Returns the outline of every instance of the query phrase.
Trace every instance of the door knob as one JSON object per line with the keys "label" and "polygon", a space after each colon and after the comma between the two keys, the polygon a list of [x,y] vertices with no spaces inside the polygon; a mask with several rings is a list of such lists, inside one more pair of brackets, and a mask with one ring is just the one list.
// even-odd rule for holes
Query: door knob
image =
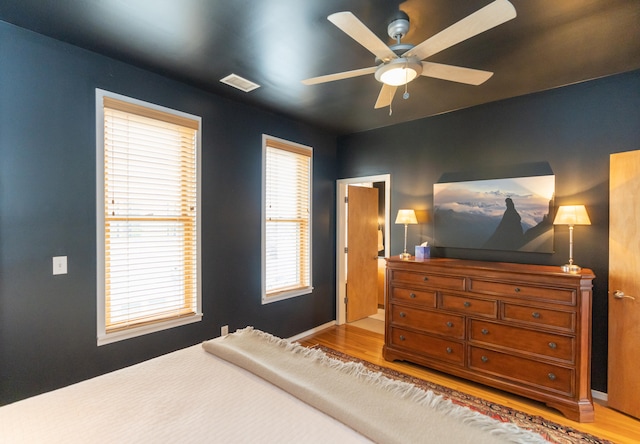
{"label": "door knob", "polygon": [[622,291],[619,290],[615,290],[613,294],[614,298],[618,299],[622,299],[627,298],[633,300],[635,300],[635,297],[627,295]]}

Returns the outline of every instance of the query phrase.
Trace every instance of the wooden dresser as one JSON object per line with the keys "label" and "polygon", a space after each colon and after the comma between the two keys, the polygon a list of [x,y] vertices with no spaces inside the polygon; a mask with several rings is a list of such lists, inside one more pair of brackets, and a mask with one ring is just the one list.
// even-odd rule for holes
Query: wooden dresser
{"label": "wooden dresser", "polygon": [[591,270],[585,269],[579,274],[562,273],[560,267],[433,258],[420,261],[389,258],[387,262],[387,286],[384,357],[388,360],[406,360],[540,401],[558,410],[573,421],[590,422],[595,419],[590,382],[591,316],[592,281],[595,277]]}

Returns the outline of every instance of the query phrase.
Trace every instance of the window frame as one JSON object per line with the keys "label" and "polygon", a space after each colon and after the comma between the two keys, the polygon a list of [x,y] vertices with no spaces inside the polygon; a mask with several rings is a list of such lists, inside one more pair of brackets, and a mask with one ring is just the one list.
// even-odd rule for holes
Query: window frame
{"label": "window frame", "polygon": [[[313,148],[308,146],[289,141],[265,134],[262,134],[262,202],[261,225],[261,291],[262,305],[312,293],[313,289],[313,234]],[[308,249],[307,253],[308,273],[309,285],[302,285],[292,289],[278,292],[269,295],[266,288],[267,260],[266,248],[267,238],[266,228],[267,222],[267,148],[269,147],[309,156],[308,197]]]}
{"label": "window frame", "polygon": [[[201,321],[203,316],[202,309],[202,278],[201,245],[202,241],[201,228],[201,159],[202,121],[201,117],[104,90],[96,88],[96,212],[97,256],[96,260],[97,276],[97,345],[99,346],[188,324]],[[104,166],[105,149],[104,144],[105,132],[104,127],[105,123],[104,102],[106,97],[137,106],[143,107],[148,110],[171,114],[178,120],[182,118],[198,122],[198,128],[196,132],[195,143],[196,209],[195,214],[196,246],[195,259],[197,263],[196,269],[195,302],[195,313],[190,315],[156,321],[151,323],[110,332],[106,332],[106,291],[105,284],[106,278],[105,259],[106,249],[104,193],[105,189],[105,177]]]}

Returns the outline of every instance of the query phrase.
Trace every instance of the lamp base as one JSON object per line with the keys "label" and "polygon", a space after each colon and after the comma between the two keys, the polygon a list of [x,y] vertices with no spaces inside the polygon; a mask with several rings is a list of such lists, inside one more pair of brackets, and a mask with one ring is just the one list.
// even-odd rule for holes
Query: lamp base
{"label": "lamp base", "polygon": [[411,258],[411,254],[409,253],[404,252],[399,255],[400,259],[405,260],[409,260]]}
{"label": "lamp base", "polygon": [[563,272],[569,273],[573,273],[575,274],[580,272],[581,271],[581,267],[577,265],[573,264],[566,264],[562,266],[561,267]]}

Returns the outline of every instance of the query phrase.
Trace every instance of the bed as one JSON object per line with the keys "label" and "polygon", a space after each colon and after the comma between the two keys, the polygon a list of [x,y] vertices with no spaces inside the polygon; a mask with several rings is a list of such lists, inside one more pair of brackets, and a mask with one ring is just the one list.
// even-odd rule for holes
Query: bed
{"label": "bed", "polygon": [[[150,442],[317,443],[409,442],[432,441],[434,431],[422,410],[427,404],[436,405],[434,397],[421,401],[416,393],[404,391],[384,380],[384,388],[379,382],[385,378],[362,369],[356,364],[345,364],[324,356],[320,350],[308,349],[248,327],[233,334],[190,347],[54,391],[23,400],[0,408],[0,441],[4,443],[76,443]],[[452,438],[451,442],[482,442],[481,435],[490,422],[473,412],[469,417],[447,415],[456,427],[470,427],[471,435],[467,441],[446,430],[444,434]],[[488,431],[488,442],[543,442],[538,435],[500,424]],[[413,436],[392,428],[412,428],[411,423],[418,423]],[[436,417],[433,424],[440,424],[444,419]]]}

